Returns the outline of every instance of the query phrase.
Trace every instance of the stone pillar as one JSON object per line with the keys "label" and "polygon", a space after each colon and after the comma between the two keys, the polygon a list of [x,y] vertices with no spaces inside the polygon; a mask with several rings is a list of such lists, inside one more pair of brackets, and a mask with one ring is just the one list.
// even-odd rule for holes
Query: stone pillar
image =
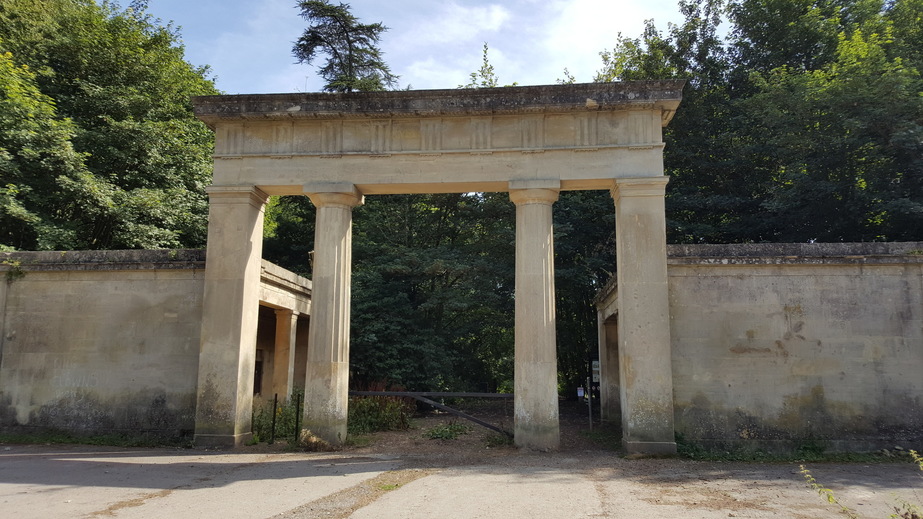
{"label": "stone pillar", "polygon": [[263,208],[269,196],[254,186],[212,186],[206,189],[209,196],[209,220],[197,393],[195,443],[201,446],[238,446],[250,439],[251,432],[253,384],[258,316],[263,222]]}
{"label": "stone pillar", "polygon": [[516,206],[515,313],[514,434],[515,444],[520,447],[544,450],[559,449],[560,441],[557,378],[552,204],[558,199],[559,182],[518,181],[510,183],[510,198]]}
{"label": "stone pillar", "polygon": [[606,320],[602,316],[602,310],[598,316],[598,341],[600,365],[600,399],[601,421],[616,423],[621,423],[619,384],[620,373],[619,366],[618,337],[618,328],[615,315]]}
{"label": "stone pillar", "polygon": [[296,336],[298,317],[298,312],[286,309],[275,309],[276,320],[273,364],[272,391],[279,396],[280,402],[289,397],[293,389],[296,345]]}
{"label": "stone pillar", "polygon": [[623,443],[628,452],[656,454],[675,453],[672,376],[665,223],[664,195],[667,177],[617,179],[612,194],[615,202],[616,214],[619,361]]}
{"label": "stone pillar", "polygon": [[362,203],[364,197],[350,184],[305,185],[305,191],[316,207],[315,244],[312,283],[312,313],[309,331],[308,354],[305,383],[304,430],[331,444],[341,444],[346,438],[348,390],[351,277],[351,238],[352,208]]}

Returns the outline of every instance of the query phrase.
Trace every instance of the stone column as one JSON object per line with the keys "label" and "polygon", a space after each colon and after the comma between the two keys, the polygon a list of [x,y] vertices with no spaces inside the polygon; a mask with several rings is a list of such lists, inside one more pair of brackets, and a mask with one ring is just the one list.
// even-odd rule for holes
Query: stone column
{"label": "stone column", "polygon": [[615,315],[607,319],[603,319],[601,310],[598,316],[598,341],[600,365],[600,399],[601,421],[616,423],[621,423],[619,385],[620,372],[619,367],[618,340],[618,328]]}
{"label": "stone column", "polygon": [[667,177],[617,179],[612,193],[616,208],[619,362],[623,443],[628,453],[648,453],[652,454],[675,453],[672,376],[665,223],[664,195]]}
{"label": "stone column", "polygon": [[298,317],[298,312],[286,309],[275,309],[276,320],[273,364],[272,391],[279,396],[280,402],[292,395],[295,363],[295,348]]}
{"label": "stone column", "polygon": [[349,347],[351,282],[351,238],[352,208],[362,203],[364,197],[350,184],[305,185],[305,191],[316,207],[315,246],[312,282],[312,310],[305,384],[304,430],[331,444],[341,444],[346,438],[348,396]]}
{"label": "stone column", "polygon": [[251,437],[252,399],[259,298],[263,221],[263,208],[269,196],[254,186],[212,186],[206,189],[209,196],[209,220],[198,375],[195,440],[199,446],[240,446]]}
{"label": "stone column", "polygon": [[544,450],[559,449],[560,441],[557,378],[552,204],[558,199],[559,182],[518,181],[510,183],[510,198],[516,206],[515,317],[514,432],[514,443],[520,447]]}

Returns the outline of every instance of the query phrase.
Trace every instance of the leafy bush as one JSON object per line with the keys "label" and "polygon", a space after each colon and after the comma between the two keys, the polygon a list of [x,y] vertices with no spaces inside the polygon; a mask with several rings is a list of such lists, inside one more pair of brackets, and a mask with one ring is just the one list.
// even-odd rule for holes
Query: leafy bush
{"label": "leafy bush", "polygon": [[410,428],[410,417],[413,412],[413,407],[401,398],[395,397],[374,396],[372,397],[355,397],[350,399],[348,414],[347,430],[350,435],[366,434],[377,431],[404,430]]}
{"label": "leafy bush", "polygon": [[254,406],[252,423],[253,439],[254,443],[269,441],[273,438],[272,429],[272,420],[275,413],[275,440],[285,440],[291,444],[295,443],[299,433],[296,429],[296,424],[300,423],[303,410],[303,390],[298,389],[294,391],[289,398],[279,403],[277,407],[273,410],[273,402],[255,401]]}

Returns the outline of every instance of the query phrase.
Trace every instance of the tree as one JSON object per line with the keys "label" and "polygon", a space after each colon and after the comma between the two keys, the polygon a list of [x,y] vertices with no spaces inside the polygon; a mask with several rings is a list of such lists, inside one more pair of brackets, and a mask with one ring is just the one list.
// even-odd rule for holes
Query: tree
{"label": "tree", "polygon": [[[658,79],[665,76],[686,78],[688,82],[682,106],[666,132],[665,169],[671,180],[667,194],[668,239],[675,242],[823,241],[908,240],[923,239],[923,171],[920,60],[920,0],[898,0],[884,4],[878,0],[733,0],[726,6],[719,0],[697,3],[684,0],[679,3],[686,20],[664,35],[650,23],[640,39],[619,39],[615,50],[603,55],[605,66],[598,79]],[[731,26],[727,39],[717,38],[717,27],[726,21]]]}
{"label": "tree", "polygon": [[34,85],[54,106],[57,118],[72,126],[66,140],[82,161],[83,166],[51,180],[41,176],[25,176],[16,181],[18,197],[29,197],[29,211],[44,222],[55,222],[55,228],[62,230],[54,240],[42,239],[38,226],[29,232],[37,238],[5,244],[17,248],[54,248],[81,249],[204,247],[207,223],[207,199],[203,189],[210,181],[213,134],[193,116],[190,96],[218,93],[205,68],[196,68],[184,61],[178,33],[145,14],[142,1],[121,12],[110,4],[98,5],[90,0],[6,0],[0,4],[0,30],[3,48],[34,72]]}
{"label": "tree", "polygon": [[71,121],[59,118],[53,100],[41,93],[29,68],[15,63],[11,52],[0,54],[0,249],[53,249],[69,243],[74,236],[71,224],[73,201],[62,196],[61,185],[66,180],[87,174],[81,154],[75,152],[71,143],[76,128]]}
{"label": "tree", "polygon": [[310,24],[293,48],[293,53],[300,63],[311,64],[320,52],[327,55],[327,62],[317,72],[326,82],[323,90],[329,92],[378,91],[395,87],[398,77],[392,74],[377,46],[381,33],[388,29],[381,23],[363,24],[351,13],[349,4],[331,5],[328,0],[300,1],[301,16]]}

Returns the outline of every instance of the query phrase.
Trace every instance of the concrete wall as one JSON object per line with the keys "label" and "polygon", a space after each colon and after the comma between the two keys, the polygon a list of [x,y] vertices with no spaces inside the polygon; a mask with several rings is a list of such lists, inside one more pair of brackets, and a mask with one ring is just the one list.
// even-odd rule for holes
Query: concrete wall
{"label": "concrete wall", "polygon": [[923,438],[923,254],[923,243],[900,244],[799,244],[695,246],[670,246],[669,272],[675,428],[687,439],[712,447],[753,446],[789,449],[814,443],[830,449],[866,449],[904,444],[919,446]]}
{"label": "concrete wall", "polygon": [[[63,430],[79,434],[140,433],[170,437],[190,435],[194,429],[201,328],[205,251],[109,251],[0,253],[0,335],[0,431]],[[310,281],[264,261],[261,271],[261,305],[267,318],[258,331],[258,347],[264,350],[263,393],[271,392],[275,321],[272,307],[299,311],[297,344],[300,361],[304,365],[310,304]],[[302,377],[298,385],[304,387],[304,366],[295,372]]]}
{"label": "concrete wall", "polygon": [[204,263],[203,251],[89,251],[3,254],[6,260],[21,263],[0,289],[0,410],[0,427],[8,430],[15,427],[54,429],[90,434],[132,431],[174,436],[190,433],[194,425]]}

